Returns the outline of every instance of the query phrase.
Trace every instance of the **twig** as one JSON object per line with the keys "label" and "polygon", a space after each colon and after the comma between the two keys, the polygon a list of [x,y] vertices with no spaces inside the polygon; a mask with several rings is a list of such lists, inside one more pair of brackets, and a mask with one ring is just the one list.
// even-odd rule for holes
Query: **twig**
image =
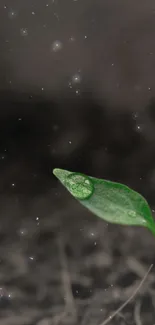
{"label": "twig", "polygon": [[153,266],[153,263],[149,268],[143,279],[141,281],[139,285],[135,290],[131,296],[113,313],[104,321],[99,325],[105,325],[109,323],[118,313],[124,309],[125,306],[126,308],[126,306],[135,296],[142,286],[147,277],[151,270]]}
{"label": "twig", "polygon": [[135,306],[134,314],[135,324],[138,325],[142,325],[141,319],[140,316],[141,303],[142,302],[138,301]]}
{"label": "twig", "polygon": [[68,269],[67,261],[64,249],[64,243],[62,238],[59,238],[58,241],[60,258],[62,274],[62,282],[64,290],[66,304],[64,310],[60,315],[56,315],[52,320],[52,324],[56,325],[60,323],[60,321],[64,320],[67,316],[72,316],[75,321],[76,317],[76,309],[72,292],[71,288],[71,284],[70,275]]}

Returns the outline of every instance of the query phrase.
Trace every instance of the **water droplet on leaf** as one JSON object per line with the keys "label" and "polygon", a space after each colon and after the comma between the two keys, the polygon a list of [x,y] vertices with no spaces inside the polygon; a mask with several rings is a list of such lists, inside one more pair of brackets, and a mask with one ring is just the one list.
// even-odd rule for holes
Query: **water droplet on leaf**
{"label": "water droplet on leaf", "polygon": [[75,173],[71,174],[66,178],[66,185],[68,189],[74,197],[75,197],[81,200],[84,200],[90,197],[93,193],[93,185],[90,179],[81,174]]}
{"label": "water droplet on leaf", "polygon": [[144,197],[135,191],[131,189],[127,186],[119,183],[114,182],[96,178],[82,174],[78,173],[70,172],[66,170],[60,169],[54,169],[53,172],[54,174],[68,190],[80,203],[97,216],[101,218],[108,222],[125,225],[134,225],[146,227],[155,235],[155,222],[150,208],[147,202]]}

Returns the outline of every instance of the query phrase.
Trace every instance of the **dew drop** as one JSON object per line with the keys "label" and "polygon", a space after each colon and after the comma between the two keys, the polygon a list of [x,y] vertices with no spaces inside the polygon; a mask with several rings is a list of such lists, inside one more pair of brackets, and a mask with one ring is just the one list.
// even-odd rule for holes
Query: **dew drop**
{"label": "dew drop", "polygon": [[143,131],[143,126],[139,124],[137,124],[136,127],[136,131],[140,133]]}
{"label": "dew drop", "polygon": [[10,10],[8,14],[8,16],[10,19],[14,19],[17,15],[17,12],[13,10]]}
{"label": "dew drop", "polygon": [[69,39],[70,42],[74,42],[75,41],[75,37],[73,36],[72,35]]}
{"label": "dew drop", "polygon": [[71,173],[66,179],[66,186],[72,195],[76,198],[80,200],[88,199],[93,194],[94,188],[92,181],[86,176],[78,173]]}
{"label": "dew drop", "polygon": [[132,117],[135,121],[139,116],[138,112],[134,112],[132,113]]}
{"label": "dew drop", "polygon": [[26,28],[21,28],[20,31],[21,36],[27,36],[28,34],[28,29]]}
{"label": "dew drop", "polygon": [[28,235],[27,234],[28,232],[26,228],[21,228],[19,231],[19,235],[22,236]]}
{"label": "dew drop", "polygon": [[78,74],[73,75],[72,79],[72,83],[75,84],[79,84],[81,81],[81,75],[77,73]]}
{"label": "dew drop", "polygon": [[68,86],[71,90],[73,87],[71,82],[69,82],[68,85]]}
{"label": "dew drop", "polygon": [[80,90],[78,89],[75,91],[76,95],[80,95]]}
{"label": "dew drop", "polygon": [[51,46],[51,51],[56,52],[60,51],[61,49],[62,51],[63,46],[62,42],[58,40],[57,40],[53,42]]}

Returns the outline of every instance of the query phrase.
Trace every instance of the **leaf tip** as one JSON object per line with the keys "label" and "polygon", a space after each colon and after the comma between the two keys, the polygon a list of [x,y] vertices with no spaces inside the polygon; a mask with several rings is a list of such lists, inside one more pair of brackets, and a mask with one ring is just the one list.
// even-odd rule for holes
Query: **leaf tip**
{"label": "leaf tip", "polygon": [[54,168],[56,169],[53,169],[53,173],[62,184],[64,185],[64,184],[66,180],[66,178],[71,172],[68,171],[63,169],[58,168]]}
{"label": "leaf tip", "polygon": [[58,178],[61,172],[61,169],[57,168],[54,168],[53,170],[53,174]]}

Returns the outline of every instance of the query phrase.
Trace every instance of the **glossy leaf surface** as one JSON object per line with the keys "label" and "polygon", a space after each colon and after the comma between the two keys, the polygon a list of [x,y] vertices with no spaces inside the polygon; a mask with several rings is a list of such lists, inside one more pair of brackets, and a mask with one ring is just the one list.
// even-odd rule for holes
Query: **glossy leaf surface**
{"label": "glossy leaf surface", "polygon": [[153,233],[155,236],[155,223],[152,214],[151,210],[145,198],[138,193],[126,186],[122,184],[101,179],[99,179],[79,173],[72,172],[61,169],[54,169],[53,173],[73,196],[84,206],[97,216],[101,218],[110,223],[115,223],[125,225],[134,225],[148,227]]}

